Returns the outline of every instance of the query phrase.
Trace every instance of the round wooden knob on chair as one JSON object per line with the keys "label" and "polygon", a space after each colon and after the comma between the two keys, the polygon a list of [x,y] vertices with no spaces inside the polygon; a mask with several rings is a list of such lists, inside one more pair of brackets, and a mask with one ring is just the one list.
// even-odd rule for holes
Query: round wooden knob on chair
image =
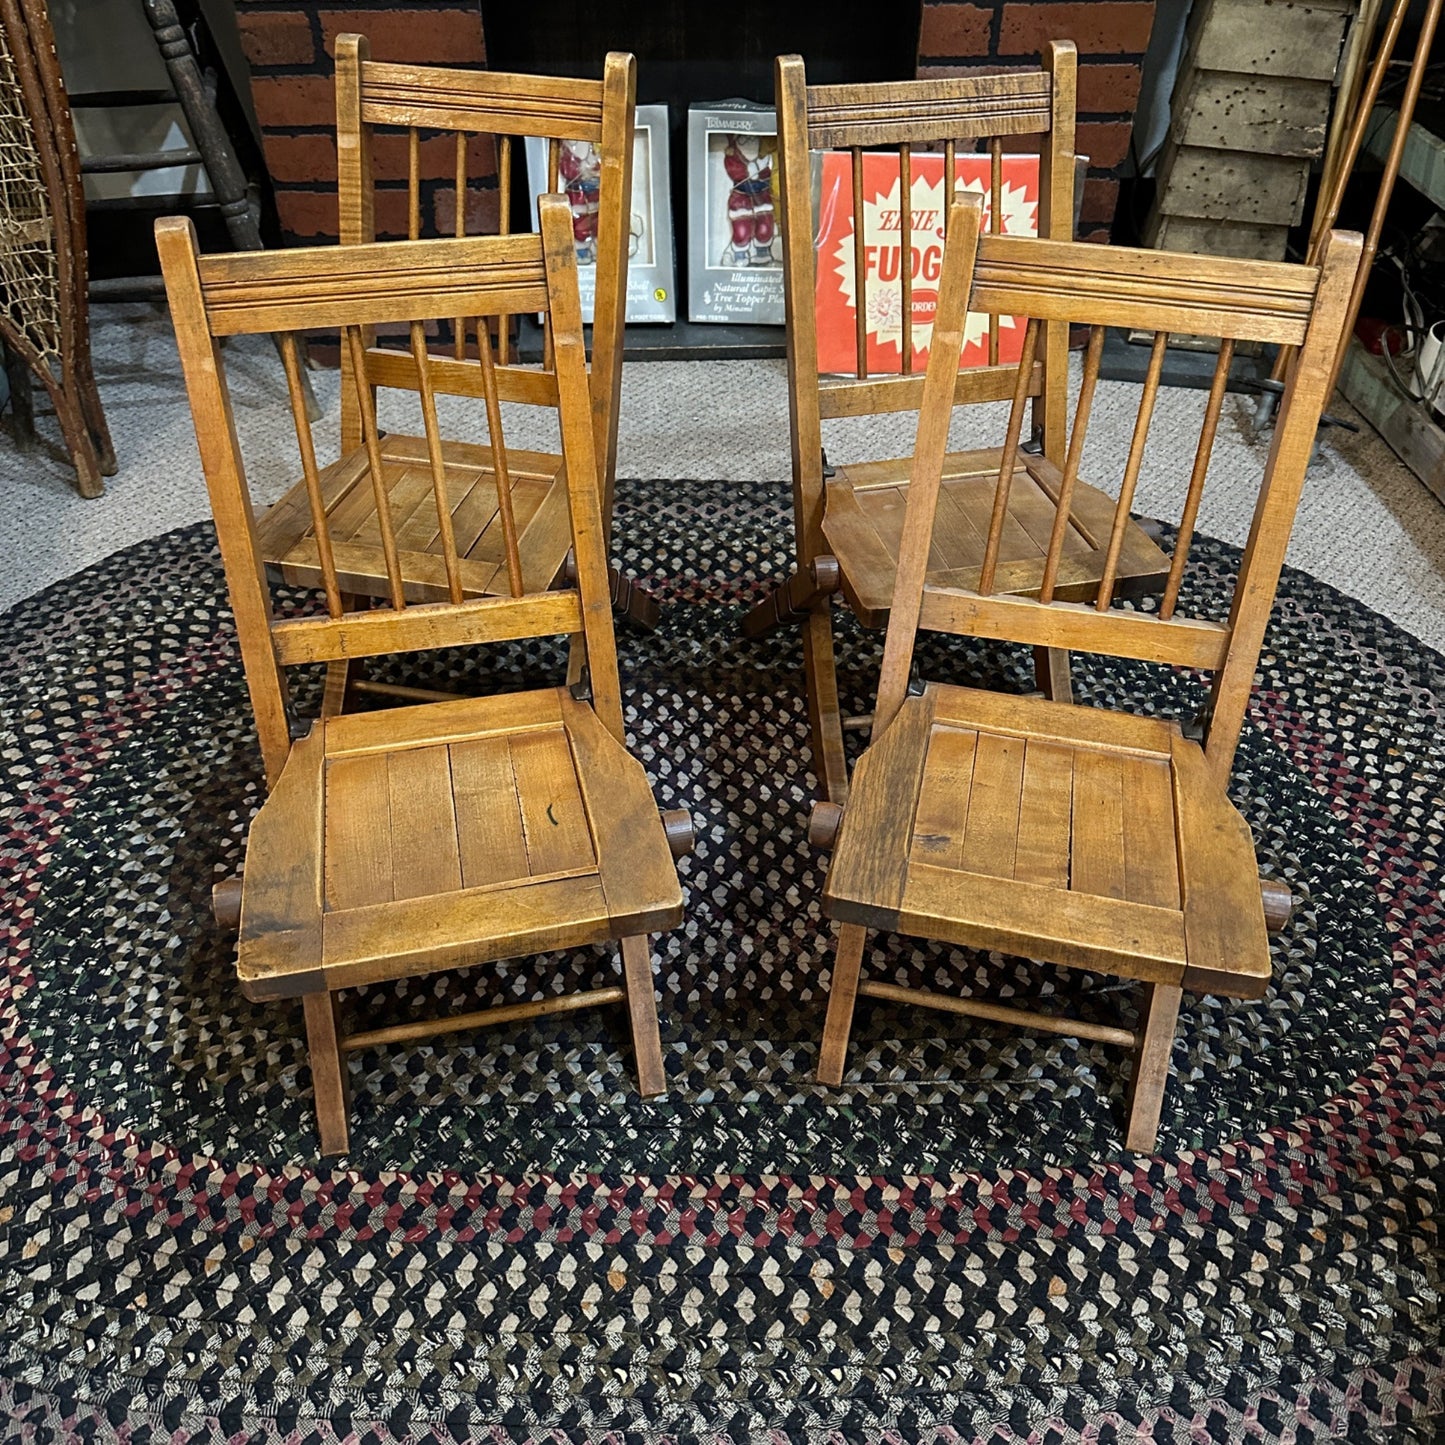
{"label": "round wooden knob on chair", "polygon": [[842,805],[829,801],[819,801],[814,804],[811,815],[808,832],[809,841],[814,847],[825,851],[831,850],[835,843],[843,814]]}
{"label": "round wooden knob on chair", "polygon": [[1261,877],[1260,888],[1267,930],[1270,934],[1279,933],[1287,926],[1291,918],[1295,901],[1292,893],[1286,885],[1278,881]]}
{"label": "round wooden knob on chair", "polygon": [[212,890],[212,910],[217,924],[226,930],[235,930],[239,928],[242,898],[242,879],[238,877],[229,877],[214,884]]}
{"label": "round wooden knob on chair", "polygon": [[684,809],[662,810],[660,814],[672,856],[677,860],[693,852],[695,841],[694,831],[690,813]]}

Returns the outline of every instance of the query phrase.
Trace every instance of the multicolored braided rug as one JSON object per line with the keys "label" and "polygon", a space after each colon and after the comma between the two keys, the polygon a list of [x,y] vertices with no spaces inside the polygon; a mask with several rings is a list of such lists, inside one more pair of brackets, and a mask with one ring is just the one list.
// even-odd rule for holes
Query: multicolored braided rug
{"label": "multicolored braided rug", "polygon": [[[28,1440],[343,1442],[833,1440],[1003,1442],[1428,1440],[1445,1403],[1443,883],[1445,661],[1378,616],[1302,574],[1285,578],[1234,782],[1266,867],[1301,900],[1275,951],[1274,989],[1258,1004],[1186,997],[1157,1158],[1120,1152],[1124,1061],[1109,1048],[864,1002],[842,1091],[812,1083],[831,949],[816,906],[822,866],[804,839],[811,785],[796,633],[739,642],[740,614],[784,564],[785,496],[776,486],[626,483],[618,521],[624,559],[667,606],[657,634],[620,633],[632,735],[664,805],[691,808],[700,842],[683,866],[689,917],[656,951],[668,1096],[640,1102],[620,1013],[570,1015],[357,1059],[352,1156],[317,1168],[300,1010],[247,1004],[234,987],[229,942],[209,919],[209,883],[236,870],[261,779],[232,628],[208,525],[133,547],[0,618],[4,744],[0,1130],[0,1436]],[[881,936],[866,963],[874,975],[1130,1020],[1130,992],[1086,975]],[[374,989],[350,1005],[381,1022],[609,980],[615,957],[597,949]],[[1189,718],[1204,697],[1200,678],[1081,657],[1076,682],[1084,700]],[[395,678],[482,688],[557,680],[561,656],[551,644],[417,660]],[[1017,691],[1032,685],[1022,650],[937,642],[924,673]],[[863,711],[878,668],[879,637],[841,624],[845,705]],[[1195,600],[1217,605],[1234,552],[1199,544]]]}

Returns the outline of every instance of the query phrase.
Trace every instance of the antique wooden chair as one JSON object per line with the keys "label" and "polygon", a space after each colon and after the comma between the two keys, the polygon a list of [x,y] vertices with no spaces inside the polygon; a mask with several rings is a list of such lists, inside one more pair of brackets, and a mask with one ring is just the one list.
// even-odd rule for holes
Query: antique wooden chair
{"label": "antique wooden chair", "polygon": [[[510,232],[514,178],[523,137],[548,139],[548,191],[556,191],[562,142],[593,141],[601,159],[595,306],[591,358],[591,413],[601,481],[605,537],[610,541],[621,373],[635,108],[635,61],[628,53],[609,54],[601,82],[374,62],[364,36],[347,34],[336,45],[337,132],[341,244],[369,244],[377,240],[376,203],[398,193],[377,188],[374,150],[406,150],[405,222],[409,239],[419,238],[423,217],[422,147],[450,146],[455,161],[453,230],[458,239],[466,235],[469,176],[496,168],[499,231]],[[350,379],[364,354],[370,378],[387,386],[414,387],[415,373],[404,336],[398,348],[377,344],[376,328],[368,326],[342,354],[342,450],[359,458],[351,472],[327,477],[328,516],[344,594],[385,599],[389,586],[365,453],[356,453],[362,437],[361,404]],[[487,446],[453,442],[444,454],[465,596],[490,596],[504,584],[501,516],[476,511],[480,497],[496,498],[494,460]],[[560,578],[570,544],[561,456],[515,450],[509,457],[522,569],[530,591]],[[305,479],[300,480],[257,523],[262,556],[285,580],[297,585],[323,585]],[[380,439],[380,467],[399,526],[417,506],[430,507],[425,438],[388,433]],[[483,360],[475,351],[476,318],[451,317],[451,356],[433,358],[433,385],[437,391],[479,398],[484,393]],[[549,406],[550,390],[516,360],[509,316],[501,316],[493,368],[503,400]],[[657,609],[647,592],[613,569],[610,584],[616,608],[644,627],[656,625]],[[440,540],[408,538],[399,553],[403,579],[424,584],[436,574]],[[333,696],[342,692],[348,669],[339,663],[332,681]],[[544,360],[549,362],[552,343],[547,329]]]}
{"label": "antique wooden chair", "polygon": [[[593,1005],[627,1002],[642,1093],[665,1089],[647,935],[677,925],[683,908],[672,852],[642,767],[626,752],[569,208],[560,197],[543,198],[541,235],[198,256],[188,221],[160,220],[157,237],[270,791],[251,828],[239,903],[238,975],[251,1000],[302,997],[323,1152],[345,1152],[348,1135],[346,1055],[383,1044]],[[355,359],[361,438],[385,570],[386,606],[347,609],[348,552],[331,534],[328,504],[340,483],[361,469],[354,453],[329,475],[318,470],[293,341],[284,352],[325,611],[274,617],[218,343],[229,335],[339,327]],[[563,687],[334,716],[303,725],[292,708],[283,669],[299,664],[549,635],[571,635],[586,652],[588,695]],[[622,985],[346,1036],[338,1026],[337,991],[365,984],[610,939],[621,941]],[[529,375],[530,394],[560,409],[564,532],[576,582],[549,590],[551,574],[528,574],[499,412],[505,386],[488,344],[487,318],[526,311],[548,314],[553,340],[549,365]],[[456,507],[436,413],[437,375],[451,364],[427,353],[426,323],[458,314],[481,318],[478,392],[487,412],[495,481],[476,484],[477,505]],[[372,387],[395,379],[418,390],[424,419],[425,505],[404,513],[382,484]],[[495,511],[501,517],[501,562],[465,557],[460,540],[467,519]],[[360,330],[374,323],[403,324],[412,342],[406,365],[366,350]],[[221,888],[217,916],[235,908],[235,887]],[[686,832],[686,817],[672,817],[672,842]],[[410,546],[427,565],[405,571]]]}
{"label": "antique wooden chair", "polygon": [[[814,840],[836,846],[824,892],[824,913],[841,923],[819,1067],[821,1081],[839,1084],[858,993],[1126,1046],[1135,1056],[1126,1138],[1131,1150],[1153,1149],[1182,988],[1259,998],[1271,979],[1264,901],[1249,827],[1225,791],[1361,248],[1359,236],[1335,234],[1318,268],[978,235],[973,205],[954,210],[919,426],[870,746],[858,764],[846,809],[825,801],[815,806]],[[1036,598],[1007,593],[1001,585],[1008,497],[1022,464],[1018,443],[1029,382],[1028,345],[1018,374],[979,575],[967,585],[929,580],[929,563],[970,273],[973,307],[1054,321],[1110,325],[1149,328],[1157,338],[1111,523],[1099,533],[1106,564],[1091,601],[1060,600],[1068,559],[1063,543],[1098,371],[1098,345],[1091,343]],[[918,628],[1167,663],[1214,673],[1202,746],[1171,721],[936,683],[909,688]],[[1236,342],[1247,339],[1297,347],[1227,621],[1179,615],[1180,589]],[[1112,1028],[859,978],[867,929],[877,928],[1137,979],[1145,989],[1139,1029]],[[1154,609],[1117,607],[1118,563],[1170,331],[1219,337],[1221,346],[1162,596]]]}
{"label": "antique wooden chair", "polygon": [[[911,458],[847,465],[823,455],[822,421],[915,409],[922,395],[923,378],[914,365],[911,267],[899,267],[902,339],[897,373],[870,375],[867,341],[869,294],[863,225],[854,225],[855,375],[819,375],[812,151],[850,150],[854,217],[862,214],[864,148],[896,147],[902,186],[910,184],[917,151],[943,149],[944,213],[953,205],[956,156],[976,148],[990,155],[990,228],[1001,227],[1004,148],[1039,150],[1038,234],[1067,241],[1073,230],[1076,51],[1071,41],[1053,42],[1036,72],[882,84],[808,87],[801,57],[779,57],[775,74],[788,335],[796,570],[748,614],[743,632],[755,638],[788,618],[802,622],[815,771],[823,796],[842,803],[848,787],[834,660],[831,594],[839,589],[865,626],[886,625]],[[1020,455],[1021,474],[1011,491],[1000,560],[1003,589],[1024,594],[1037,590],[1063,458],[1068,369],[1068,327],[1049,320],[1037,332],[1037,359],[1027,376],[1038,453]],[[949,454],[934,543],[934,575],[965,585],[978,574],[998,453],[994,451]],[[1112,504],[1100,491],[1078,482],[1064,543],[1065,575],[1057,581],[1061,596],[1085,597],[1103,573],[1104,559],[1096,540],[1107,531]],[[989,314],[987,364],[959,372],[954,391],[955,404],[1005,400],[1013,392],[1015,367],[999,364],[1000,317]],[[1117,591],[1133,595],[1161,585],[1168,562],[1141,529],[1128,524],[1114,572]],[[1054,696],[1068,697],[1067,654],[1058,649],[1038,654],[1039,685]],[[902,254],[913,251],[912,206],[899,208]]]}

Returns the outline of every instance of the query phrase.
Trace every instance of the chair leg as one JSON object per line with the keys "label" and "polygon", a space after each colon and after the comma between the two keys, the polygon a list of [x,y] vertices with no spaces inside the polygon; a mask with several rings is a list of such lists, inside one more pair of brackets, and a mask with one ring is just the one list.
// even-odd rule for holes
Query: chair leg
{"label": "chair leg", "polygon": [[336,659],[327,664],[320,714],[323,719],[339,715],[345,711],[350,695],[355,663],[349,659]]}
{"label": "chair leg", "polygon": [[1155,1150],[1164,1092],[1168,1078],[1170,1061],[1182,991],[1177,985],[1145,985],[1139,1046],[1136,1052],[1126,1126],[1126,1148],[1137,1153],[1151,1153]]}
{"label": "chair leg", "polygon": [[636,1059],[639,1091],[645,1099],[665,1094],[667,1086],[662,1056],[651,961],[650,938],[645,934],[626,937],[621,940],[621,952],[631,1031]]}
{"label": "chair leg", "polygon": [[19,353],[0,343],[3,352],[4,368],[9,385],[9,394],[13,436],[16,451],[28,454],[35,449],[37,442],[34,419],[34,404],[31,372],[29,366]]}
{"label": "chair leg", "polygon": [[1064,703],[1073,703],[1069,650],[1036,646],[1034,653],[1036,685],[1047,699]]}
{"label": "chair leg", "polygon": [[845,924],[839,929],[818,1069],[818,1082],[835,1086],[841,1084],[858,989],[863,951],[867,937],[867,929],[857,924]]}
{"label": "chair leg", "polygon": [[822,798],[839,804],[847,802],[848,776],[834,654],[831,600],[825,597],[810,612],[804,627],[804,659],[814,767]]}
{"label": "chair leg", "polygon": [[306,1030],[321,1151],[324,1155],[347,1154],[349,1146],[349,1082],[345,1056],[341,1048],[336,995],[330,991],[303,995]]}

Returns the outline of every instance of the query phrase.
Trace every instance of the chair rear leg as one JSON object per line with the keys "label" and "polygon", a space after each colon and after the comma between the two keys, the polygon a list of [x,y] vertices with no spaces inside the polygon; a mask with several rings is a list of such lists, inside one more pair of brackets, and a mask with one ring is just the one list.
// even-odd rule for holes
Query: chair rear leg
{"label": "chair rear leg", "polygon": [[1035,647],[1034,652],[1036,686],[1048,700],[1066,703],[1073,703],[1070,660],[1070,652],[1063,648]]}
{"label": "chair rear leg", "polygon": [[822,798],[840,804],[847,802],[848,776],[834,654],[831,600],[825,597],[810,612],[804,627],[805,676],[815,773]]}
{"label": "chair rear leg", "polygon": [[322,1155],[345,1154],[349,1148],[349,1082],[345,1055],[341,1047],[337,998],[333,992],[320,992],[303,996],[308,1048]]}
{"label": "chair rear leg", "polygon": [[1140,1039],[1135,1059],[1126,1126],[1126,1147],[1133,1152],[1153,1153],[1155,1149],[1164,1093],[1169,1073],[1170,1059],[1182,994],[1179,986],[1156,984],[1146,985],[1141,1012]]}
{"label": "chair rear leg", "polygon": [[867,929],[857,924],[845,924],[839,929],[818,1069],[818,1082],[835,1086],[841,1084],[858,989],[863,951],[867,936]]}
{"label": "chair rear leg", "polygon": [[665,1094],[667,1086],[662,1056],[651,961],[650,938],[646,934],[624,937],[620,944],[631,1031],[636,1059],[639,1091],[645,1099]]}

